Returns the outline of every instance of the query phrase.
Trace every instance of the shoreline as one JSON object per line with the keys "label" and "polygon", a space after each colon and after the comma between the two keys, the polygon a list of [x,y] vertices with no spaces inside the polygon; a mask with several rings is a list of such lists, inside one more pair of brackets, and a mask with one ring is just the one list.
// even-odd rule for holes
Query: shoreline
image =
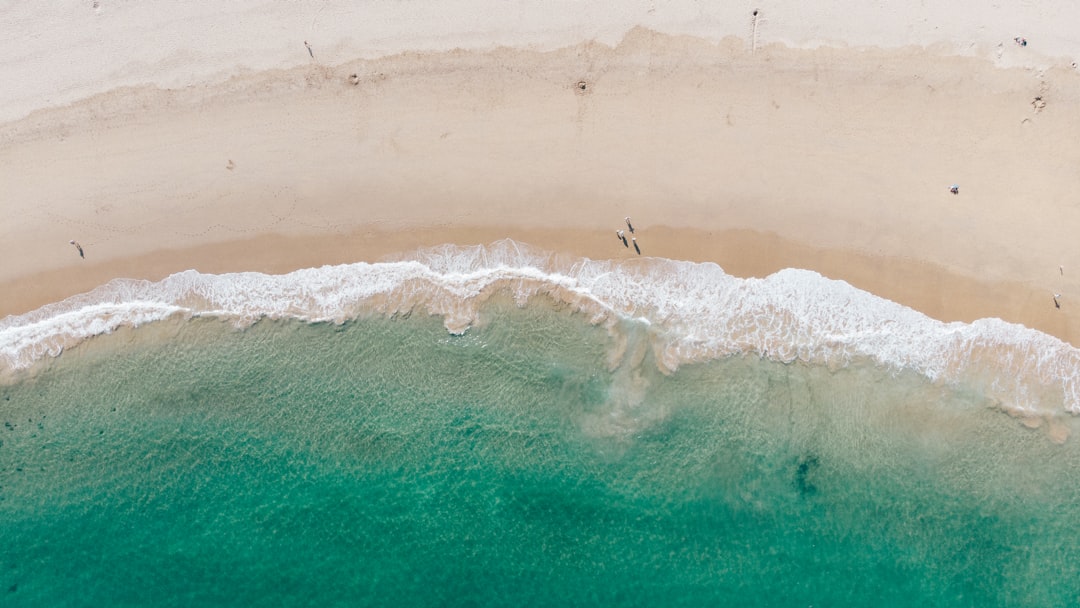
{"label": "shoreline", "polygon": [[[947,268],[922,260],[882,257],[851,251],[822,249],[746,229],[711,232],[662,226],[637,227],[643,256],[701,263],[716,263],[725,273],[740,278],[763,278],[786,268],[810,269],[829,279],[844,281],[859,289],[913,309],[939,321],[969,323],[982,318],[998,318],[1034,329],[1076,346],[1080,339],[1077,314],[1046,301],[1046,286],[1033,283],[982,281],[950,272]],[[445,227],[383,232],[369,230],[328,239],[324,236],[292,237],[270,234],[247,239],[199,246],[188,249],[154,251],[115,262],[90,264],[88,268],[68,267],[0,284],[0,291],[18,296],[5,298],[11,309],[2,316],[19,315],[91,290],[117,278],[159,281],[170,275],[192,269],[211,274],[250,272],[277,275],[303,269],[361,262],[374,263],[407,259],[416,250],[452,243],[456,246],[486,245],[505,238],[558,255],[614,261],[638,258],[632,249],[623,247],[606,231],[585,230]]]}
{"label": "shoreline", "polygon": [[[126,88],[0,126],[0,178],[10,185],[7,223],[1,227],[0,315],[17,314],[121,277],[157,279],[181,270],[282,272],[323,264],[368,261],[441,243],[471,244],[510,238],[550,251],[600,259],[619,256],[611,234],[629,214],[657,239],[642,242],[645,255],[717,263],[734,276],[761,276],[785,267],[813,270],[946,321],[999,316],[1080,345],[1080,283],[1069,280],[1080,262],[1067,227],[1080,222],[1073,199],[1080,186],[1080,125],[1080,73],[1000,67],[985,59],[940,55],[924,49],[793,49],[771,44],[751,53],[734,37],[717,43],[636,28],[614,47],[591,42],[546,52],[512,49],[422,53],[238,75],[221,84],[170,90]],[[86,248],[86,262],[66,243],[74,238]],[[959,196],[947,193],[949,183],[961,184]]]}
{"label": "shoreline", "polygon": [[[387,255],[387,264],[346,264],[306,268],[285,274],[180,272],[159,281],[121,280],[19,317],[0,319],[0,383],[24,380],[51,366],[48,360],[71,353],[79,361],[83,340],[147,325],[150,333],[137,337],[154,342],[177,331],[168,319],[220,318],[240,329],[267,319],[289,318],[310,323],[342,323],[372,314],[393,317],[419,312],[438,318],[449,334],[461,334],[485,320],[480,311],[495,296],[522,307],[536,297],[605,327],[613,344],[607,362],[613,368],[624,362],[626,340],[635,335],[635,357],[650,349],[660,373],[673,373],[682,366],[743,354],[785,363],[804,362],[834,370],[862,360],[895,372],[909,369],[935,384],[966,386],[990,399],[988,403],[1033,428],[1047,425],[1052,441],[1062,442],[1070,435],[1065,416],[1080,413],[1080,350],[1046,333],[1039,325],[1068,317],[1047,317],[1023,285],[990,284],[959,278],[924,264],[831,252],[790,243],[771,235],[742,232],[688,234],[688,230],[641,226],[633,234],[647,249],[674,256],[683,248],[697,255],[730,259],[725,272],[715,265],[639,256],[625,246],[623,259],[590,260],[566,253],[581,250],[570,240],[607,250],[621,246],[606,233],[538,229],[529,233],[533,243],[550,238],[544,249],[508,238],[485,245],[432,246],[411,255]],[[220,247],[208,246],[187,253],[207,257],[206,266],[295,264],[295,258],[272,258],[273,250],[305,248],[313,258],[333,248],[315,237],[285,239],[265,236]],[[1024,326],[986,317],[1010,305],[1014,315],[1031,315]],[[815,256],[819,272],[791,269],[790,257]],[[136,261],[144,270],[152,260],[185,253],[167,250]],[[365,248],[388,245],[378,234],[365,234]],[[958,323],[943,322],[949,311],[972,315]],[[450,230],[460,242],[478,235]],[[947,314],[930,316],[918,311],[936,308]],[[899,288],[895,301],[879,292]],[[989,312],[979,308],[989,301],[1000,307]],[[840,281],[830,268],[851,274]],[[753,273],[769,275],[763,279],[738,276]],[[433,244],[448,235],[430,233]],[[380,236],[401,238],[400,232]]]}

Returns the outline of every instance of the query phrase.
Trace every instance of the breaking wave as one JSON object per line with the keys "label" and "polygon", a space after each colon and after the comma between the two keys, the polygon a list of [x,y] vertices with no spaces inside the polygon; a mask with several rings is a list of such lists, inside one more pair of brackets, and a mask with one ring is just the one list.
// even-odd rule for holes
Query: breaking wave
{"label": "breaking wave", "polygon": [[868,361],[891,370],[913,370],[938,383],[970,382],[1012,414],[1034,418],[1066,412],[1080,415],[1080,350],[1046,334],[997,319],[984,319],[971,323],[943,323],[904,306],[806,270],[786,269],[763,279],[731,277],[715,264],[685,262],[654,258],[615,262],[556,256],[507,240],[487,246],[466,247],[446,246],[423,250],[399,261],[353,264],[300,270],[284,275],[245,273],[215,275],[186,271],[157,282],[122,279],[29,313],[0,319],[0,367],[18,371],[92,336],[172,317],[213,316],[227,319],[242,327],[264,318],[293,318],[311,322],[343,322],[365,313],[400,314],[422,310],[441,317],[448,331],[461,334],[477,321],[481,305],[495,294],[510,294],[519,305],[541,295],[605,325],[616,338],[623,322],[647,325],[649,345],[662,372],[671,373],[681,365],[740,354],[752,354],[781,362],[804,362],[838,368],[856,361]]}

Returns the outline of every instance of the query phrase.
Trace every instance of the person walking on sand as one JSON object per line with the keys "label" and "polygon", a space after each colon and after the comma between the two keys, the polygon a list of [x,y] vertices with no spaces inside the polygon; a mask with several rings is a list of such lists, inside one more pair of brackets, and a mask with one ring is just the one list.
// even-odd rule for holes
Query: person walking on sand
{"label": "person walking on sand", "polygon": [[81,258],[85,259],[85,257],[83,249],[80,244],[76,241],[74,240],[70,240],[69,243],[73,245],[77,250]]}
{"label": "person walking on sand", "polygon": [[634,228],[631,223],[630,217],[628,215],[625,219],[626,225],[627,223],[628,228],[632,234],[635,232]]}
{"label": "person walking on sand", "polygon": [[630,239],[633,243],[634,248],[637,254],[640,255],[641,251],[635,238]]}
{"label": "person walking on sand", "polygon": [[1060,309],[1061,307],[1058,298],[1060,298],[1062,294],[1054,294],[1053,299],[1056,308]]}
{"label": "person walking on sand", "polygon": [[312,46],[311,48],[310,44],[306,41],[304,41],[304,44],[310,55],[312,59],[314,58]]}

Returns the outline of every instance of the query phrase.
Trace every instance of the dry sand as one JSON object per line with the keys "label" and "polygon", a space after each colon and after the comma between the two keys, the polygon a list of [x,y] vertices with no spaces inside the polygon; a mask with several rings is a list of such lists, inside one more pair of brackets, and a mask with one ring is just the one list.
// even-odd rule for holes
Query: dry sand
{"label": "dry sand", "polygon": [[[179,270],[281,272],[314,265],[369,260],[437,243],[482,243],[508,237],[548,249],[601,258],[635,255],[613,238],[625,215],[633,216],[644,255],[717,262],[733,275],[760,276],[784,267],[810,268],[948,321],[993,316],[1028,325],[1080,345],[1080,255],[1071,247],[1073,228],[1080,222],[1080,74],[1064,60],[1033,68],[1013,59],[1019,46],[964,57],[942,48],[798,48],[735,37],[713,41],[637,28],[614,47],[591,41],[553,50],[493,49],[435,51],[333,63],[322,60],[207,79],[182,87],[135,86],[115,88],[63,107],[46,107],[0,126],[0,260],[0,315],[24,312],[119,277],[160,278]],[[81,260],[68,239],[80,241],[87,257]]]}

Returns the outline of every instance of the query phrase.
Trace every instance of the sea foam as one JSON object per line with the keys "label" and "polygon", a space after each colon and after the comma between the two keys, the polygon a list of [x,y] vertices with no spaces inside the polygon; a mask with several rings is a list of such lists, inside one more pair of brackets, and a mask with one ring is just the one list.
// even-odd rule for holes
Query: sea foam
{"label": "sea foam", "polygon": [[509,293],[520,306],[535,296],[545,296],[616,332],[622,322],[647,324],[651,350],[662,372],[673,373],[680,365],[741,354],[752,354],[787,363],[799,361],[839,368],[856,361],[869,361],[892,371],[912,370],[937,383],[970,382],[1010,413],[1027,417],[1080,414],[1080,350],[1046,334],[997,319],[984,319],[971,323],[943,323],[904,306],[806,270],[785,269],[763,279],[730,277],[718,265],[652,258],[618,262],[562,257],[506,240],[487,246],[465,247],[446,246],[422,250],[402,260],[374,264],[360,263],[300,270],[284,275],[245,273],[214,275],[187,270],[160,281],[119,280],[29,313],[0,319],[0,366],[17,371],[92,336],[176,316],[224,317],[241,328],[263,318],[342,322],[366,313],[399,314],[420,310],[440,316],[449,332],[462,333],[477,321],[480,308],[492,295]]}

